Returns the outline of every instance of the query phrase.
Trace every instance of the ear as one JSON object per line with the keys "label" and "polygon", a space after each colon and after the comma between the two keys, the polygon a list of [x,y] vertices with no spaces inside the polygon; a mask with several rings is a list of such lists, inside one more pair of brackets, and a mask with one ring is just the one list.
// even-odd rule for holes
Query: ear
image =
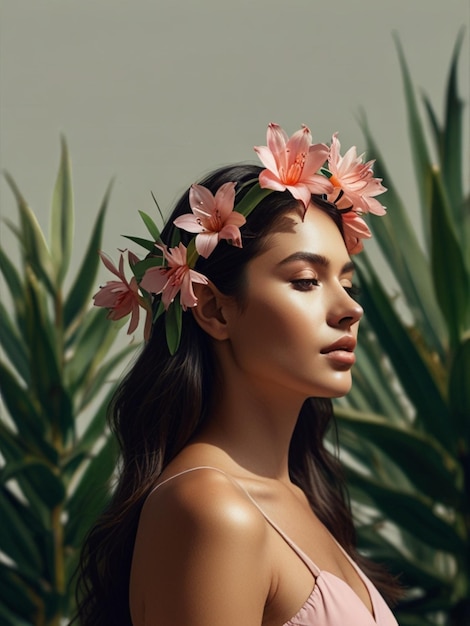
{"label": "ear", "polygon": [[209,335],[213,338],[220,341],[224,340],[228,338],[227,323],[223,313],[223,308],[228,304],[229,296],[224,295],[210,282],[207,284],[194,284],[194,291],[198,301],[196,306],[191,309],[192,314],[200,327]]}

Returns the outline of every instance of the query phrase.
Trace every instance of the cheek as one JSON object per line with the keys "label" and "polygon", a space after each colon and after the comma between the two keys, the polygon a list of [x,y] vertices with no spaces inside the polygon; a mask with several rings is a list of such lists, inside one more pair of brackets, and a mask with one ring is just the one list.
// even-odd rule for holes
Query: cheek
{"label": "cheek", "polygon": [[320,325],[320,314],[318,310],[318,303],[313,304],[308,295],[282,289],[266,298],[260,293],[257,298],[251,299],[250,304],[242,316],[238,332],[238,340],[247,345],[248,349],[262,351],[260,355],[275,354],[279,356],[283,353],[285,357],[293,357],[304,346],[312,346],[318,337],[318,329]]}

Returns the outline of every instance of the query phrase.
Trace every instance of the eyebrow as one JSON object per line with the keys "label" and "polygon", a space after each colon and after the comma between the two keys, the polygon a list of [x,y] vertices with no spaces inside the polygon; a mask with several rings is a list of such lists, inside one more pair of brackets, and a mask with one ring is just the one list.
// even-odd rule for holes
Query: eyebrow
{"label": "eyebrow", "polygon": [[[312,265],[322,266],[320,267],[328,268],[330,264],[330,260],[326,257],[322,255],[308,252],[299,251],[290,255],[284,259],[278,264],[281,266],[296,261],[305,261]],[[354,262],[350,260],[342,266],[340,274],[344,274],[355,270],[355,266]]]}

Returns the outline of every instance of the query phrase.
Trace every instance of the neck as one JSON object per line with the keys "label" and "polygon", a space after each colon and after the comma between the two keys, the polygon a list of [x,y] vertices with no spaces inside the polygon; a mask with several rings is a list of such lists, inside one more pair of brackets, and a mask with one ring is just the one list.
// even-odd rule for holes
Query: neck
{"label": "neck", "polygon": [[223,383],[219,389],[212,412],[204,428],[197,439],[215,446],[226,454],[241,470],[265,477],[289,482],[288,457],[290,442],[304,398],[281,389],[264,386],[258,381],[241,380],[232,373],[223,377]]}

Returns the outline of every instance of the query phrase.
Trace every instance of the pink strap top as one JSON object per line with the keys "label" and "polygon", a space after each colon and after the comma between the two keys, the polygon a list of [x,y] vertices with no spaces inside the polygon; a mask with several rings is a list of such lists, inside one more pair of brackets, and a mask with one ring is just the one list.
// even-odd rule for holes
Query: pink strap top
{"label": "pink strap top", "polygon": [[337,541],[336,543],[357,572],[364,584],[369,594],[373,612],[373,616],[350,586],[344,581],[328,571],[320,570],[314,563],[265,513],[253,497],[244,489],[240,483],[218,468],[207,466],[199,466],[180,472],[161,482],[155,489],[175,478],[184,474],[201,469],[210,469],[220,472],[241,488],[271,526],[286,542],[305,564],[315,578],[315,585],[312,592],[296,615],[282,626],[346,626],[398,626],[396,619],[380,594],[373,584],[341,546]]}

